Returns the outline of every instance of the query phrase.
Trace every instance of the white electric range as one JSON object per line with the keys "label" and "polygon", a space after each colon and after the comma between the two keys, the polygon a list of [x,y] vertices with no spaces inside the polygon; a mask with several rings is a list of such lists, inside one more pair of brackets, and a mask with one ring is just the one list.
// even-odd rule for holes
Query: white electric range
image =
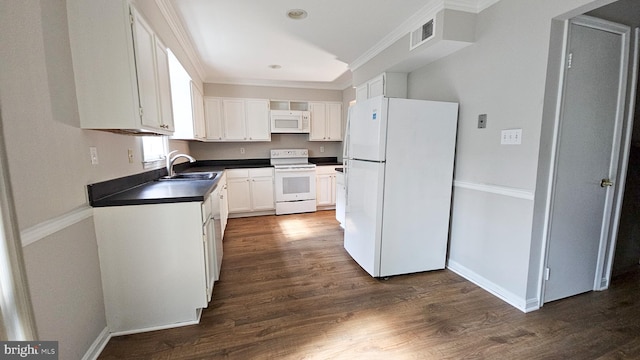
{"label": "white electric range", "polygon": [[274,166],[276,215],[310,212],[316,212],[316,165],[308,163],[308,149],[275,149],[271,151],[270,163]]}

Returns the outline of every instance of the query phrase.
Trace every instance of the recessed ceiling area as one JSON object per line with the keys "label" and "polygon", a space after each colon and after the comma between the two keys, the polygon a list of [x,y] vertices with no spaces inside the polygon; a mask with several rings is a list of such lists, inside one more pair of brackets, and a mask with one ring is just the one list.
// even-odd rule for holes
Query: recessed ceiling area
{"label": "recessed ceiling area", "polygon": [[[378,44],[385,37],[427,6],[433,7],[433,1],[416,0],[249,0],[158,0],[170,4],[189,38],[203,68],[206,82],[215,83],[292,86],[304,84],[308,87],[343,89],[351,85],[349,65]],[[288,15],[291,10],[303,10],[296,20]]]}

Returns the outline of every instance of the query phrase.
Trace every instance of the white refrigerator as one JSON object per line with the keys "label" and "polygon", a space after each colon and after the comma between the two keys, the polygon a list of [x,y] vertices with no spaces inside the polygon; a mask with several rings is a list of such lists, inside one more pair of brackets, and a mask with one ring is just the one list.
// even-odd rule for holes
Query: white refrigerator
{"label": "white refrigerator", "polygon": [[347,186],[347,193],[344,247],[354,260],[373,277],[381,277],[440,269],[444,268],[447,249],[458,109],[458,103],[376,97],[355,104],[350,111],[346,149],[345,174]]}

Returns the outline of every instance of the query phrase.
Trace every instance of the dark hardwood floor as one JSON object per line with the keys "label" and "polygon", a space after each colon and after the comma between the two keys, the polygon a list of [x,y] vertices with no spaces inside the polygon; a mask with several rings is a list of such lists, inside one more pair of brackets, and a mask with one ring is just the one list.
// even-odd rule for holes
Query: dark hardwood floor
{"label": "dark hardwood floor", "polygon": [[545,305],[541,310],[525,314],[448,270],[398,276],[383,280],[372,279],[347,255],[342,246],[343,233],[335,220],[333,211],[324,211],[311,214],[230,219],[225,237],[221,280],[215,284],[213,299],[203,313],[200,325],[111,338],[100,359],[426,359],[640,359],[640,270],[616,278],[608,291],[588,293]]}

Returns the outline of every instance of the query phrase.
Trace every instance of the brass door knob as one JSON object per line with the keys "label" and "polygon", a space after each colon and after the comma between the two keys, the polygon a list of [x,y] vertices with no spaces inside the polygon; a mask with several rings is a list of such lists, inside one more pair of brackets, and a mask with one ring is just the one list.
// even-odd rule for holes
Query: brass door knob
{"label": "brass door knob", "polygon": [[609,187],[613,186],[613,182],[609,179],[604,178],[604,179],[601,180],[600,186],[604,188],[605,187]]}

